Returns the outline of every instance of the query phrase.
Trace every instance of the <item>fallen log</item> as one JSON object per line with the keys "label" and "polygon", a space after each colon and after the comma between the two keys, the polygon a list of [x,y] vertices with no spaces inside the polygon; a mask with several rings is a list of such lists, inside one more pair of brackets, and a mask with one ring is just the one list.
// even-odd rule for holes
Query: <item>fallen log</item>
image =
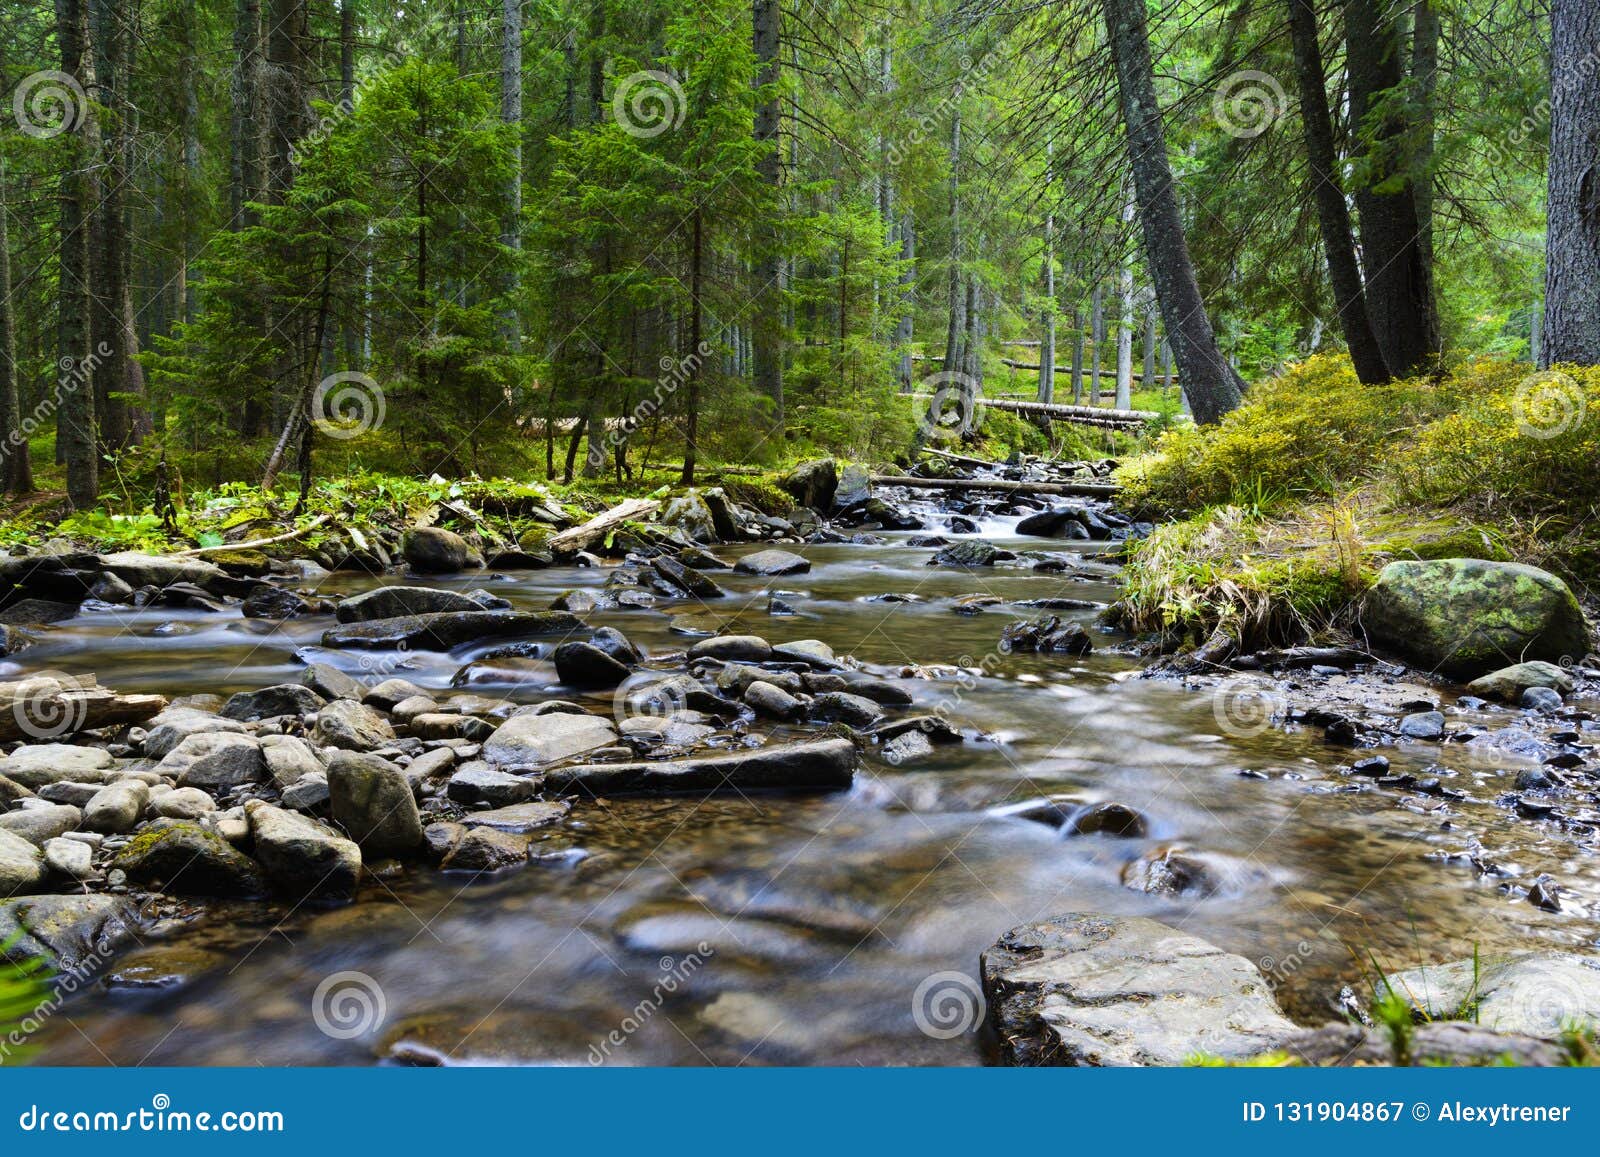
{"label": "fallen log", "polygon": [[628,499],[578,526],[562,532],[552,537],[547,544],[548,549],[557,554],[571,554],[585,549],[612,529],[626,522],[638,519],[657,510],[661,504],[655,499]]}
{"label": "fallen log", "polygon": [[27,740],[33,742],[48,742],[63,739],[80,731],[144,722],[166,708],[168,701],[164,696],[149,694],[120,694],[96,684],[94,676],[39,676],[0,684],[0,741]]}
{"label": "fallen log", "polygon": [[919,478],[895,475],[871,475],[870,480],[874,486],[885,486],[952,491],[985,490],[1007,493],[1090,497],[1114,497],[1120,489],[1115,483],[1014,481],[1001,479],[959,479]]}
{"label": "fallen log", "polygon": [[[1149,422],[1157,420],[1163,415],[1153,411],[1125,410],[1054,403],[1045,403],[980,397],[977,401],[978,406],[1027,415],[1035,415],[1068,422],[1122,429],[1137,429]],[[936,395],[916,393],[913,398],[932,400]]]}
{"label": "fallen log", "polygon": [[238,543],[226,543],[192,548],[173,553],[180,556],[200,555],[215,551],[244,551],[297,539],[326,523],[332,518],[332,514],[324,514],[317,517],[304,526],[292,531],[265,538]]}

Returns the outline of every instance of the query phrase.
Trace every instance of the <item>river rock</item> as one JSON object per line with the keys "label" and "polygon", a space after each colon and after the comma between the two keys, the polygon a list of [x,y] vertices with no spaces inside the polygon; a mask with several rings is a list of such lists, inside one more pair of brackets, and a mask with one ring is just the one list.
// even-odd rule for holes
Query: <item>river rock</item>
{"label": "river rock", "polygon": [[103,787],[83,808],[83,827],[90,831],[113,834],[131,831],[138,823],[150,801],[150,788],[140,780],[121,780]]}
{"label": "river rock", "polygon": [[800,505],[822,513],[828,512],[832,505],[839,481],[837,468],[833,459],[817,459],[798,464],[778,479],[778,485]]}
{"label": "river rock", "polygon": [[117,951],[131,941],[140,925],[137,909],[126,897],[99,894],[95,895],[48,895],[0,901],[0,960],[19,965],[42,959],[58,974],[72,973],[80,979],[103,966]]}
{"label": "river rock", "polygon": [[327,700],[346,699],[361,701],[368,686],[358,679],[326,664],[312,663],[301,674],[300,682]]}
{"label": "river rock", "polygon": [[312,740],[320,746],[340,748],[353,751],[365,751],[384,746],[395,739],[393,728],[385,717],[373,708],[348,700],[335,700],[318,712]]}
{"label": "river rock", "polygon": [[809,572],[812,564],[802,556],[781,549],[767,549],[747,555],[736,562],[733,569],[737,573],[771,577]]}
{"label": "river rock", "polygon": [[1000,650],[1010,653],[1024,653],[1031,652],[1082,655],[1092,652],[1093,644],[1082,624],[1054,615],[1046,615],[1030,620],[1018,621],[1007,625],[1001,632]]}
{"label": "river rock", "polygon": [[1409,714],[1402,718],[1399,728],[1400,737],[1407,739],[1427,741],[1438,740],[1443,737],[1445,728],[1445,716],[1436,710]]}
{"label": "river rock", "polygon": [[690,647],[687,654],[690,661],[706,658],[735,662],[761,663],[771,658],[772,648],[768,641],[758,636],[750,635],[720,635],[701,640]]}
{"label": "river rock", "polygon": [[495,770],[485,762],[477,761],[454,772],[447,784],[446,793],[451,800],[465,804],[488,803],[497,807],[529,800],[536,794],[537,784],[535,780]]}
{"label": "river rock", "polygon": [[676,559],[663,556],[651,560],[651,566],[664,581],[691,597],[698,599],[718,598],[725,597],[727,592],[706,575]]}
{"label": "river rock", "polygon": [[245,805],[255,854],[271,880],[291,896],[348,897],[353,893],[359,880],[362,861],[358,846],[325,825],[307,816],[253,799]]}
{"label": "river rock", "polygon": [[470,566],[483,566],[483,558],[459,535],[440,527],[416,527],[407,531],[402,540],[401,553],[413,571],[420,574],[447,574],[460,572]]}
{"label": "river rock", "polygon": [[1203,898],[1215,895],[1224,888],[1224,871],[1209,858],[1185,848],[1170,845],[1158,847],[1124,866],[1121,875],[1122,884],[1136,891],[1158,895],[1183,895]]}
{"label": "river rock", "polygon": [[79,807],[62,804],[39,804],[36,800],[32,806],[25,806],[17,810],[0,814],[0,829],[27,840],[38,848],[49,840],[79,829],[83,821],[83,812]]}
{"label": "river rock", "polygon": [[93,848],[80,840],[59,837],[47,840],[43,848],[45,863],[52,872],[71,880],[86,881],[98,877],[93,865]]}
{"label": "river rock", "polygon": [[268,780],[269,773],[260,742],[252,736],[221,732],[190,735],[180,743],[160,761],[156,769],[159,774],[172,777],[181,786],[221,788]]}
{"label": "river rock", "polygon": [[1563,705],[1562,696],[1556,691],[1547,687],[1530,687],[1524,690],[1519,700],[1519,705],[1525,709],[1548,713],[1560,710]]}
{"label": "river rock", "polygon": [[314,613],[315,607],[310,601],[292,591],[266,583],[257,583],[247,592],[240,605],[241,612],[245,617],[273,620],[284,620]]}
{"label": "river rock", "polygon": [[560,645],[554,650],[553,658],[558,677],[564,685],[581,689],[601,689],[615,687],[628,678],[629,668],[599,648],[588,642],[568,642]]}
{"label": "river rock", "polygon": [[463,824],[469,827],[485,827],[513,833],[525,833],[549,826],[565,818],[571,807],[565,800],[550,801],[527,801],[511,804],[491,810],[471,813],[464,817]]}
{"label": "river rock", "polygon": [[444,612],[472,612],[488,609],[468,596],[456,592],[426,587],[393,585],[381,587],[346,598],[337,605],[335,619],[341,623],[363,622],[398,617]]}
{"label": "river rock", "polygon": [[407,856],[420,850],[423,842],[420,817],[411,787],[402,771],[393,764],[375,755],[341,751],[330,757],[327,772],[333,818],[355,839],[364,855],[373,859],[395,856]]}
{"label": "river rock", "polygon": [[1236,1060],[1267,1052],[1298,1030],[1280,1011],[1265,980],[1251,961],[1152,920],[1079,913],[1014,928],[979,957],[989,1018],[1004,1061],[1011,1065],[1136,1066],[1179,1066],[1202,1054]]}
{"label": "river rock", "polygon": [[1064,824],[1065,830],[1074,835],[1085,835],[1098,833],[1125,838],[1142,838],[1148,835],[1149,825],[1143,814],[1130,806],[1116,801],[1105,801],[1084,807],[1072,815]]}
{"label": "river rock", "polygon": [[324,706],[328,701],[305,685],[297,683],[274,684],[254,691],[239,692],[230,697],[220,712],[222,718],[246,722],[288,715],[298,716],[312,714]]}
{"label": "river rock", "polygon": [[658,522],[664,526],[678,528],[697,542],[704,543],[716,542],[717,536],[712,511],[697,490],[691,489],[686,493],[671,499],[658,515]]}
{"label": "river rock", "polygon": [[593,794],[700,792],[766,790],[832,791],[850,788],[858,758],[854,744],[846,739],[834,738],[672,761],[573,766],[554,769],[546,774],[546,786],[559,791],[583,791]]}
{"label": "river rock", "polygon": [[1525,691],[1534,687],[1549,688],[1563,695],[1570,693],[1574,685],[1572,677],[1567,671],[1552,663],[1536,660],[1503,667],[1479,677],[1468,684],[1467,689],[1474,695],[1510,703],[1518,702]]}
{"label": "river rock", "polygon": [[283,787],[298,781],[311,774],[321,773],[324,769],[323,761],[309,743],[299,737],[282,735],[261,736],[262,753],[272,779],[278,786]]}
{"label": "river rock", "polygon": [[981,567],[993,566],[996,562],[1015,559],[1016,555],[981,539],[968,539],[952,543],[938,551],[930,561],[929,565],[972,567]]}
{"label": "river rock", "polygon": [[391,711],[400,703],[408,699],[429,694],[423,688],[407,680],[399,678],[388,678],[366,690],[360,699],[364,704],[381,711]]}
{"label": "river rock", "polygon": [[598,716],[559,713],[542,715],[515,715],[502,724],[483,745],[482,757],[501,768],[532,769],[616,744],[618,735],[610,720]]}
{"label": "river rock", "polygon": [[1418,665],[1456,679],[1472,679],[1521,660],[1576,661],[1589,652],[1587,628],[1576,600],[1562,579],[1529,565],[1473,559],[1449,559],[1426,561],[1395,561],[1384,567],[1362,604],[1361,622],[1372,642],[1402,655]]}
{"label": "river rock", "polygon": [[495,639],[566,633],[582,628],[582,623],[573,614],[557,611],[539,612],[491,611],[476,610],[469,612],[442,612],[345,624],[329,629],[322,637],[323,646],[377,649],[448,650],[465,643]]}
{"label": "river rock", "polygon": [[110,572],[134,589],[151,586],[163,588],[182,583],[205,587],[226,576],[221,568],[212,563],[199,558],[176,555],[154,555],[131,551],[102,555],[98,561],[99,569]]}
{"label": "river rock", "polygon": [[197,820],[217,809],[216,802],[210,794],[200,788],[184,787],[174,789],[156,796],[150,801],[149,810],[153,816],[183,820]]}
{"label": "river rock", "polygon": [[434,833],[430,841],[439,857],[440,870],[479,873],[491,873],[527,864],[531,840],[527,835],[485,826],[450,825],[456,830],[446,833]]}
{"label": "river rock", "polygon": [[246,729],[242,722],[224,718],[210,712],[191,707],[175,705],[162,711],[149,722],[142,746],[144,754],[155,759],[163,759],[189,737],[211,733],[245,734]]}
{"label": "river rock", "polygon": [[756,680],[749,683],[743,691],[743,700],[759,714],[779,721],[798,721],[805,717],[807,707],[796,698],[781,688],[764,680]]}
{"label": "river rock", "polygon": [[843,664],[837,659],[831,646],[817,639],[802,639],[772,645],[772,659],[777,662],[803,663],[820,670],[833,670],[841,668]]}
{"label": "river rock", "polygon": [[1391,990],[1430,1019],[1470,1019],[1490,1029],[1555,1040],[1568,1026],[1600,1026],[1600,957],[1567,953],[1518,952],[1502,956],[1478,957],[1389,975],[1381,993]]}
{"label": "river rock", "polygon": [[0,775],[23,788],[37,789],[47,784],[59,782],[77,782],[98,783],[106,781],[114,763],[113,757],[105,749],[48,743],[21,746],[0,760]]}
{"label": "river rock", "polygon": [[138,834],[118,853],[111,866],[126,873],[130,881],[172,894],[229,897],[257,897],[267,894],[266,879],[258,865],[217,833],[192,822],[159,819]]}
{"label": "river rock", "polygon": [[810,713],[813,719],[824,721],[837,721],[859,730],[875,726],[885,718],[885,712],[871,699],[847,692],[825,692],[814,696]]}
{"label": "river rock", "polygon": [[37,890],[46,877],[46,860],[41,848],[18,834],[0,827],[0,898],[31,893]]}
{"label": "river rock", "polygon": [[1030,537],[1067,538],[1088,539],[1090,533],[1082,520],[1080,508],[1067,506],[1045,510],[1026,516],[1019,521],[1015,529],[1016,534]]}

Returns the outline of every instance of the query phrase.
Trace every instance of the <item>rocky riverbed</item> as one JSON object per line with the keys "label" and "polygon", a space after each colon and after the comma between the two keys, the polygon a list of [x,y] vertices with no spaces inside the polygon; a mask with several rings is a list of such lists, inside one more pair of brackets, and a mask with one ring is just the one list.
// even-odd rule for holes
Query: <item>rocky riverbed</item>
{"label": "rocky riverbed", "polygon": [[[1226,665],[1149,671],[1137,643],[1103,627],[1121,541],[1143,529],[1102,499],[874,489],[864,475],[819,465],[790,479],[797,511],[776,519],[710,492],[671,503],[546,553],[423,526],[356,559],[283,557],[101,557],[63,548],[0,563],[10,584],[10,739],[0,778],[0,938],[85,977],[66,1018],[47,1017],[35,1036],[46,1060],[205,1062],[554,1060],[578,1063],[1029,1061],[983,950],[1066,913],[1161,922],[1254,969],[1262,1024],[1316,1026],[1371,994],[1352,947],[1397,969],[1497,951],[1589,952],[1600,929],[1590,752],[1596,684],[1583,662],[1530,667],[1470,689],[1377,646],[1228,657]],[[925,1003],[947,973],[964,977],[969,1022],[951,1034]],[[1133,1039],[1126,1057],[1172,1060],[1181,1043]],[[1564,1007],[1588,1008],[1582,971],[1561,971]],[[1087,463],[1035,480],[1095,479],[1104,469]],[[1149,955],[1150,929],[1136,923],[1132,961]],[[340,985],[362,997],[346,1025]]]}

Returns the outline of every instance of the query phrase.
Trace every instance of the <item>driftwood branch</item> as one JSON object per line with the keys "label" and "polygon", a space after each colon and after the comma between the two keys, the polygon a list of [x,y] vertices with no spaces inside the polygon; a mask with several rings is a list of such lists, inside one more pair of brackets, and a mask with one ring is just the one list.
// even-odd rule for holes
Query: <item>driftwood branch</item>
{"label": "driftwood branch", "polygon": [[571,554],[584,549],[615,527],[653,512],[661,505],[656,499],[629,499],[578,526],[562,532],[551,538],[547,544],[552,552],[558,554]]}
{"label": "driftwood branch", "polygon": [[0,684],[0,741],[27,740],[35,742],[49,742],[62,739],[81,731],[142,722],[157,714],[169,704],[164,696],[149,694],[120,694],[96,684],[93,676],[59,678],[48,676],[36,677]]}
{"label": "driftwood branch", "polygon": [[266,538],[239,543],[227,543],[187,549],[173,553],[185,556],[203,554],[214,551],[248,550],[291,540],[297,539],[326,523],[333,517],[330,513],[316,516],[310,523],[293,531]]}

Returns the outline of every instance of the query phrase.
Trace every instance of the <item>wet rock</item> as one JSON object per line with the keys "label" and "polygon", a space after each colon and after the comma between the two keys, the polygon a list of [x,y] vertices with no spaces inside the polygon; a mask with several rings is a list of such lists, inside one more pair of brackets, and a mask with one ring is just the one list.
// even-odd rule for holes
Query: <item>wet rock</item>
{"label": "wet rock", "polygon": [[1568,1025],[1600,1025],[1600,958],[1567,953],[1520,952],[1497,956],[1484,956],[1392,974],[1387,985],[1419,1013],[1433,1019],[1470,1018],[1486,1028],[1548,1039],[1558,1038]]}
{"label": "wet rock", "polygon": [[[627,712],[652,716],[665,716],[686,709],[729,718],[739,714],[738,704],[709,690],[692,677],[685,675],[671,675],[664,678],[636,683],[627,688],[622,705]],[[742,694],[742,684],[738,692]]]}
{"label": "wet rock", "polygon": [[910,706],[913,702],[913,697],[905,688],[893,682],[859,672],[849,671],[840,671],[839,676],[845,680],[848,690],[853,693],[873,700],[886,706]]}
{"label": "wet rock", "polygon": [[1445,727],[1445,719],[1442,713],[1435,711],[1427,711],[1408,714],[1401,720],[1399,731],[1401,738],[1425,741],[1434,741],[1443,738]]}
{"label": "wet rock", "polygon": [[378,756],[341,751],[330,758],[327,773],[333,819],[358,843],[364,856],[374,860],[389,856],[404,857],[420,850],[422,845],[422,826],[410,784],[399,768]]}
{"label": "wet rock", "polygon": [[312,774],[319,774],[325,769],[322,760],[305,740],[292,736],[262,736],[261,741],[262,753],[272,780],[281,787],[294,783]]}
{"label": "wet rock", "polygon": [[875,726],[885,718],[885,713],[877,703],[866,697],[846,692],[825,692],[814,697],[809,714],[817,720],[843,723],[854,728],[863,729]]}
{"label": "wet rock", "polygon": [[589,614],[602,607],[601,600],[592,592],[580,589],[574,589],[557,596],[550,604],[552,610],[570,612],[576,614]]}
{"label": "wet rock", "polygon": [[134,950],[118,958],[113,966],[104,976],[104,983],[109,989],[166,990],[179,988],[226,966],[229,962],[225,955],[187,944],[160,944]]}
{"label": "wet rock", "polygon": [[772,647],[768,641],[758,636],[748,635],[719,635],[699,641],[689,648],[687,656],[691,662],[705,658],[717,659],[729,662],[763,663],[772,657]]}
{"label": "wet rock", "polygon": [[1376,755],[1353,762],[1350,772],[1354,775],[1369,778],[1379,778],[1388,774],[1390,770],[1390,762],[1386,756]]}
{"label": "wet rock", "polygon": [[313,663],[302,672],[300,682],[327,700],[349,699],[360,701],[368,687],[358,679],[326,664]]}
{"label": "wet rock", "polygon": [[1199,1053],[1237,1060],[1269,1051],[1298,1029],[1280,1011],[1255,964],[1190,935],[1148,919],[1074,914],[1013,929],[979,957],[989,1017],[1005,1063],[1014,1065],[1139,1066],[1181,1066]]}
{"label": "wet rock", "polygon": [[951,608],[955,613],[968,616],[978,614],[988,607],[1000,605],[1005,601],[998,596],[986,594],[970,594],[959,597],[952,602]]}
{"label": "wet rock", "polygon": [[437,712],[440,706],[430,695],[412,695],[397,702],[390,710],[391,718],[402,724],[409,724],[421,716]]}
{"label": "wet rock", "polygon": [[469,827],[463,826],[458,836],[448,843],[439,859],[439,866],[442,870],[478,873],[490,873],[526,865],[531,840],[527,835],[484,826]]}
{"label": "wet rock", "polygon": [[31,893],[39,889],[46,876],[46,860],[41,848],[18,834],[0,827],[0,898]]}
{"label": "wet rock", "polygon": [[501,768],[533,769],[615,744],[618,737],[612,722],[598,715],[557,714],[513,716],[500,726],[484,744],[482,754],[485,759]]}
{"label": "wet rock", "polygon": [[[1410,1064],[1419,1066],[1466,1067],[1557,1067],[1571,1064],[1570,1054],[1552,1042],[1457,1020],[1418,1024],[1410,1033],[1407,1044]],[[1295,1063],[1312,1066],[1391,1066],[1402,1062],[1394,1053],[1394,1037],[1387,1028],[1332,1022],[1317,1029],[1296,1033],[1277,1047]]]}
{"label": "wet rock", "polygon": [[1564,669],[1552,663],[1540,661],[1530,661],[1511,665],[1491,672],[1468,683],[1468,690],[1475,695],[1504,702],[1517,702],[1527,689],[1535,687],[1549,688],[1563,695],[1570,693],[1574,686],[1572,676]]}
{"label": "wet rock", "polygon": [[323,645],[329,647],[429,650],[447,651],[462,644],[497,639],[568,633],[582,627],[581,622],[572,614],[558,611],[542,612],[480,611],[445,612],[368,621],[341,625],[326,631],[322,638]]}
{"label": "wet rock", "polygon": [[1092,652],[1093,644],[1081,623],[1050,615],[1029,620],[1014,622],[1003,629],[1000,639],[1000,650],[1013,653],[1032,652],[1082,655]]}
{"label": "wet rock", "polygon": [[1222,890],[1223,880],[1219,867],[1208,858],[1184,848],[1164,845],[1125,865],[1121,874],[1123,885],[1136,891],[1159,895],[1183,895],[1203,898],[1213,896]]}
{"label": "wet rock", "polygon": [[698,599],[718,598],[725,597],[727,593],[713,580],[699,571],[671,557],[659,557],[651,560],[651,566],[662,579],[688,596]]}
{"label": "wet rock", "polygon": [[927,735],[919,730],[912,730],[894,737],[883,744],[881,750],[882,759],[892,766],[901,766],[918,762],[933,755],[933,745]]}
{"label": "wet rock", "polygon": [[750,554],[740,559],[732,569],[737,573],[771,577],[810,572],[811,563],[802,556],[781,549],[767,549]]}
{"label": "wet rock", "polygon": [[671,499],[658,515],[658,520],[661,525],[678,529],[699,543],[711,543],[717,541],[717,534],[712,512],[697,490],[691,489],[686,493]]}
{"label": "wet rock", "polygon": [[223,733],[243,735],[247,729],[240,721],[223,718],[211,712],[190,707],[174,705],[162,711],[150,721],[142,747],[145,754],[151,758],[163,759],[187,739],[198,735]]}
{"label": "wet rock", "polygon": [[797,721],[805,717],[806,707],[797,698],[781,688],[763,680],[754,680],[743,691],[743,700],[759,714],[764,716],[782,721]]}
{"label": "wet rock", "polygon": [[428,713],[413,717],[409,729],[412,736],[425,741],[454,740],[465,740],[481,742],[491,736],[496,729],[496,725],[474,716],[448,713]]}
{"label": "wet rock", "polygon": [[156,769],[159,774],[171,777],[181,786],[223,788],[268,780],[270,773],[259,741],[251,736],[222,732],[193,734],[181,742],[161,760]]}
{"label": "wet rock", "polygon": [[1552,712],[1560,710],[1563,705],[1561,694],[1549,687],[1529,687],[1523,691],[1519,701],[1520,706],[1526,709],[1542,712]]}
{"label": "wet rock", "polygon": [[269,686],[255,691],[240,692],[230,697],[220,713],[223,718],[246,722],[286,715],[300,716],[315,713],[328,701],[304,684],[287,683]]}
{"label": "wet rock", "polygon": [[1362,604],[1361,621],[1372,642],[1401,654],[1419,665],[1457,679],[1472,679],[1521,660],[1576,661],[1588,652],[1588,634],[1581,610],[1564,581],[1532,566],[1473,559],[1447,559],[1427,561],[1396,561],[1385,566]]}
{"label": "wet rock", "polygon": [[840,472],[833,500],[833,512],[842,513],[856,507],[863,506],[871,495],[870,474],[864,467],[856,464],[848,464]]}
{"label": "wet rock", "polygon": [[566,686],[587,689],[603,689],[617,686],[629,677],[629,668],[593,644],[585,642],[566,642],[556,648],[553,657],[558,678]]}
{"label": "wet rock", "polygon": [[336,620],[341,623],[365,622],[390,618],[445,612],[472,612],[488,609],[468,596],[456,592],[426,587],[385,586],[346,598],[338,604],[335,613]]}
{"label": "wet rock", "polygon": [[992,567],[996,562],[1012,560],[1017,557],[1014,552],[1001,549],[981,539],[969,539],[955,542],[939,550],[930,561],[930,565],[973,567]]}
{"label": "wet rock", "polygon": [[455,770],[447,785],[446,794],[452,800],[465,804],[488,803],[497,807],[522,802],[533,798],[537,789],[537,781],[496,770],[486,762],[478,761]]}
{"label": "wet rock", "polygon": [[[1533,906],[1547,912],[1559,912],[1563,909],[1560,899],[1561,887],[1546,876],[1541,876],[1528,888],[1526,899]],[[1541,809],[1542,813],[1534,818],[1543,818],[1550,813]],[[1519,810],[1526,812],[1526,802],[1521,802]]]}
{"label": "wet rock", "polygon": [[149,810],[152,815],[165,818],[185,820],[196,820],[216,810],[216,803],[210,794],[199,788],[184,787],[160,794],[151,800]]}
{"label": "wet rock", "polygon": [[770,670],[764,667],[742,662],[729,662],[714,673],[713,682],[719,691],[727,694],[742,696],[751,684],[764,681],[791,695],[799,695],[804,689],[804,681],[799,673],[788,671]]}
{"label": "wet rock", "polygon": [[1081,835],[1100,833],[1112,836],[1128,838],[1142,838],[1148,835],[1149,829],[1148,821],[1140,812],[1128,805],[1113,801],[1106,801],[1087,806],[1075,813],[1063,827],[1072,834]]}
{"label": "wet rock", "polygon": [[83,827],[90,831],[111,834],[128,832],[136,826],[150,800],[150,788],[139,780],[124,780],[110,784],[99,790],[83,808]]}
{"label": "wet rock", "polygon": [[292,897],[348,897],[354,892],[360,876],[362,860],[358,845],[310,817],[253,799],[245,804],[255,855],[274,884]]}
{"label": "wet rock", "polygon": [[381,711],[389,712],[402,701],[419,696],[426,696],[427,692],[416,684],[402,678],[390,678],[384,680],[367,690],[360,699],[363,704]]}
{"label": "wet rock", "polygon": [[839,483],[837,467],[833,459],[818,459],[799,464],[779,478],[778,485],[800,505],[822,513],[828,512],[832,506]]}
{"label": "wet rock", "polygon": [[[42,850],[47,867],[57,875],[76,881],[86,881],[96,878],[98,874],[93,867],[93,848],[80,840],[57,837],[46,841]],[[0,882],[0,891],[4,883]]]}
{"label": "wet rock", "polygon": [[183,583],[205,587],[225,576],[221,568],[200,558],[175,555],[154,555],[130,551],[101,556],[98,563],[100,569],[110,572],[135,589],[148,586],[164,588]]}
{"label": "wet rock", "polygon": [[34,800],[32,806],[25,806],[17,810],[0,814],[0,829],[22,838],[40,848],[49,840],[79,829],[83,821],[83,812],[79,807],[68,805],[42,804]]}
{"label": "wet rock", "polygon": [[393,728],[382,714],[372,708],[350,700],[335,700],[318,712],[312,740],[321,747],[331,746],[353,751],[366,751],[386,745],[395,739]]}
{"label": "wet rock", "polygon": [[874,524],[883,530],[915,530],[924,528],[924,522],[918,517],[875,496],[867,499],[862,508],[860,518],[863,523]]}
{"label": "wet rock", "polygon": [[817,639],[803,639],[772,645],[772,660],[776,662],[804,663],[814,668],[822,670],[832,670],[842,667],[831,646]]}
{"label": "wet rock", "polygon": [[471,813],[461,821],[467,827],[481,827],[514,833],[527,833],[558,823],[567,816],[571,806],[565,801],[527,801],[511,804],[491,810]]}
{"label": "wet rock", "polygon": [[436,527],[419,527],[407,531],[402,541],[402,555],[413,571],[420,574],[447,574],[460,572],[470,566],[483,566],[483,559],[462,537],[450,531]]}
{"label": "wet rock", "polygon": [[1086,539],[1092,537],[1084,515],[1084,511],[1081,507],[1065,506],[1039,512],[1025,517],[1018,522],[1015,531],[1018,535],[1036,537]]}
{"label": "wet rock", "polygon": [[124,872],[130,881],[176,895],[192,895],[230,897],[257,897],[267,894],[266,879],[258,865],[216,833],[189,821],[157,820],[133,837],[111,862],[114,869]]}
{"label": "wet rock", "polygon": [[80,974],[96,969],[132,939],[140,925],[136,908],[124,897],[107,895],[51,895],[0,901],[0,959],[19,965],[43,958],[56,972]]}
{"label": "wet rock", "polygon": [[281,792],[281,801],[284,807],[297,811],[306,812],[322,811],[330,801],[331,795],[325,771],[307,776],[283,788]]}
{"label": "wet rock", "polygon": [[99,783],[105,780],[114,763],[113,757],[106,751],[100,748],[49,743],[20,746],[0,761],[0,775],[22,788],[35,790],[47,784],[59,782],[78,782]]}
{"label": "wet rock", "polygon": [[854,745],[846,739],[825,739],[673,761],[561,767],[546,773],[546,786],[556,790],[605,794],[737,790],[845,790],[851,785],[858,756]]}

